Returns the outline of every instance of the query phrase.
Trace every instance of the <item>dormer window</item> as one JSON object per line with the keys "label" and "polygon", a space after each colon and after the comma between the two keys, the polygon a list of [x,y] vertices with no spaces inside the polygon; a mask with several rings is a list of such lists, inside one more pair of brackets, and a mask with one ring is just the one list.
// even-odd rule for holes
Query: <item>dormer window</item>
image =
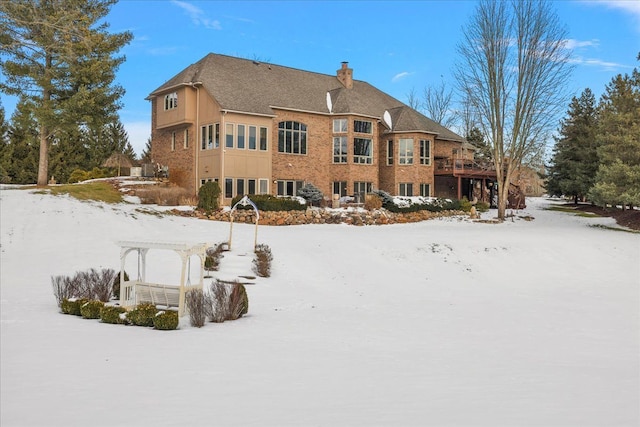
{"label": "dormer window", "polygon": [[169,110],[177,108],[178,104],[178,101],[177,92],[174,92],[169,94],[165,95],[164,100],[164,110]]}

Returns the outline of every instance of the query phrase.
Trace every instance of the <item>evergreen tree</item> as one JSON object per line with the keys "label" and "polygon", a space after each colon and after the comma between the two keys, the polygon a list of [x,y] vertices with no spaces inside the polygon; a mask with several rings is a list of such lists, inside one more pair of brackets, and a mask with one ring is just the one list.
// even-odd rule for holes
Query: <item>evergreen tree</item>
{"label": "evergreen tree", "polygon": [[575,203],[586,195],[593,185],[599,164],[597,153],[596,131],[597,121],[595,98],[591,90],[587,87],[579,98],[573,97],[566,117],[561,124],[551,160],[545,185],[548,193],[554,195],[563,195],[573,197]]}
{"label": "evergreen tree", "polygon": [[8,124],[5,119],[5,111],[0,99],[0,183],[6,183],[10,182],[10,178],[8,172],[8,168],[10,164],[10,156],[9,149],[10,147],[8,139]]}
{"label": "evergreen tree", "polygon": [[467,142],[474,146],[476,150],[474,154],[474,159],[479,162],[492,162],[492,152],[491,148],[485,139],[481,131],[477,126],[473,126],[469,131],[466,137]]}
{"label": "evergreen tree", "polygon": [[52,140],[50,155],[50,175],[59,183],[67,183],[72,172],[77,169],[88,171],[92,170],[96,165],[91,161],[89,152],[86,142],[86,132],[84,129],[75,127],[59,131]]}
{"label": "evergreen tree", "polygon": [[33,105],[24,99],[19,101],[13,114],[8,129],[8,144],[3,146],[2,159],[8,159],[5,180],[17,184],[32,184],[36,182],[38,161],[39,141],[37,130],[37,124],[33,112]]}
{"label": "evergreen tree", "polygon": [[14,0],[0,2],[0,42],[5,60],[0,63],[0,68],[6,77],[0,88],[4,92],[30,99],[33,104],[39,137],[38,185],[47,185],[49,166],[49,148],[54,136],[63,129],[98,125],[112,118],[119,107],[119,100],[125,91],[121,86],[113,84],[115,72],[125,58],[114,56],[122,47],[131,41],[132,35],[129,31],[110,35],[107,31],[109,24],[103,21],[116,0]]}
{"label": "evergreen tree", "polygon": [[607,87],[600,103],[598,137],[600,144],[598,151],[600,162],[595,184],[589,194],[594,201],[601,205],[611,204],[615,205],[619,204],[631,206],[640,205],[640,71],[636,68],[631,75],[619,75],[613,78],[611,82]]}
{"label": "evergreen tree", "polygon": [[141,155],[140,162],[142,164],[149,164],[154,162],[152,162],[151,153],[151,137],[149,137],[147,141],[144,149]]}

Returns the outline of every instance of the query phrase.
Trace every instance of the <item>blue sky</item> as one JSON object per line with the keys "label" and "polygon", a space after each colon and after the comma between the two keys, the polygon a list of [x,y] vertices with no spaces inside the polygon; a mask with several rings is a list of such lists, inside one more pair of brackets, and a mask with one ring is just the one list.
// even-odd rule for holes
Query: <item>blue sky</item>
{"label": "blue sky", "polygon": [[[412,88],[420,94],[425,87],[443,82],[453,86],[452,70],[456,59],[456,45],[461,39],[461,28],[468,23],[476,5],[474,1],[181,1],[121,0],[112,9],[107,19],[111,31],[130,30],[135,39],[121,51],[127,59],[117,72],[117,80],[126,90],[120,115],[135,150],[140,155],[150,134],[150,103],[143,99],[165,81],[210,52],[242,57],[327,74],[334,74],[342,61],[348,61],[356,79],[366,81],[405,103]],[[640,0],[620,1],[557,1],[553,3],[560,20],[567,28],[569,44],[573,48],[575,68],[570,87],[572,94],[579,95],[587,86],[599,97],[615,74],[630,72],[640,65],[636,58],[640,49]],[[16,100],[2,95],[7,120],[13,112]]]}

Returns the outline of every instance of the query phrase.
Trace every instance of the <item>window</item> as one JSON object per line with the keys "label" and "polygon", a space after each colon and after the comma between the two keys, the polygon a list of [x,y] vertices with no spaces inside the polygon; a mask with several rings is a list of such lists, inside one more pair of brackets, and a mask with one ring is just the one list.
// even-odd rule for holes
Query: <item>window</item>
{"label": "window", "polygon": [[306,154],[306,147],[307,129],[306,125],[298,122],[288,121],[284,122],[280,122],[278,129],[278,152],[296,154]]}
{"label": "window", "polygon": [[400,183],[399,186],[399,196],[406,196],[410,197],[413,196],[413,184],[411,183]]}
{"label": "window", "polygon": [[413,139],[399,139],[399,164],[413,164]]}
{"label": "window", "polygon": [[[248,149],[252,150],[256,150],[257,148],[257,144],[256,146],[257,140],[257,130],[256,126],[249,126],[249,128],[248,133],[249,131],[248,140]],[[249,194],[253,194],[255,193],[251,193]]]}
{"label": "window", "polygon": [[425,197],[430,197],[431,195],[430,188],[430,184],[422,183],[420,185],[420,196]]}
{"label": "window", "polygon": [[359,182],[355,181],[354,184],[354,194],[356,197],[356,203],[364,203],[366,194],[370,193],[372,189],[372,182]]}
{"label": "window", "polygon": [[347,136],[342,136],[338,137],[333,137],[333,163],[347,163],[347,155],[348,157],[347,148]]}
{"label": "window", "polygon": [[333,122],[333,133],[346,133],[348,125],[347,124],[347,119],[334,119]]}
{"label": "window", "polygon": [[189,133],[188,129],[185,129],[183,135],[183,148],[187,149],[188,147],[189,141],[188,143],[189,137]]}
{"label": "window", "polygon": [[421,140],[419,141],[420,147],[420,164],[423,165],[429,165],[431,164],[430,155],[430,141],[428,140]]}
{"label": "window", "polygon": [[268,194],[269,190],[268,187],[269,181],[266,179],[260,179],[259,182],[259,194]]}
{"label": "window", "polygon": [[371,139],[361,138],[354,138],[354,163],[367,164],[372,164],[372,148]]}
{"label": "window", "polygon": [[249,179],[247,180],[248,186],[248,190],[247,194],[253,195],[256,194],[256,180],[254,179]]}
{"label": "window", "polygon": [[176,132],[172,132],[171,141],[171,151],[175,151],[176,143]]}
{"label": "window", "polygon": [[297,195],[297,191],[304,186],[304,181],[282,180],[277,180],[277,196],[293,196]]}
{"label": "window", "polygon": [[236,180],[236,194],[239,195],[244,195],[245,193],[245,187],[244,189],[245,184],[245,180],[240,178]]}
{"label": "window", "polygon": [[[265,127],[260,127],[260,150],[263,151],[267,151],[267,128]],[[301,154],[306,154],[306,130],[305,133],[305,142],[304,153]]]}
{"label": "window", "polygon": [[347,195],[347,182],[345,181],[336,181],[338,182],[333,182],[333,194],[337,194],[341,197],[343,197]]}
{"label": "window", "polygon": [[178,104],[178,99],[177,94],[178,93],[175,92],[165,95],[164,100],[164,110],[168,110],[177,108]]}
{"label": "window", "polygon": [[228,123],[227,125],[226,123],[225,142],[225,147],[228,148],[233,148],[234,146],[234,125],[230,123]]}
{"label": "window", "polygon": [[354,120],[354,132],[361,133],[371,134],[372,132],[372,122],[368,121]]}
{"label": "window", "polygon": [[387,143],[387,165],[393,165],[393,159],[394,153],[393,140],[388,140]]}
{"label": "window", "polygon": [[237,126],[237,148],[240,149],[244,149],[245,147],[245,125],[239,124]]}
{"label": "window", "polygon": [[[219,122],[214,125],[206,125],[201,127],[201,150],[216,148],[220,147],[219,146]],[[187,138],[187,134],[185,132],[185,138]]]}
{"label": "window", "polygon": [[225,178],[225,198],[233,198],[233,179],[231,178]]}

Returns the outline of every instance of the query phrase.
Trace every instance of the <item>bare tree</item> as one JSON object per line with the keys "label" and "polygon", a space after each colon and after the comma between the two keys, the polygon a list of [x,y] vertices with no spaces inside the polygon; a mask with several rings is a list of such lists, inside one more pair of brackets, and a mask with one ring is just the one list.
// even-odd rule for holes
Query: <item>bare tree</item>
{"label": "bare tree", "polygon": [[453,91],[451,89],[447,89],[444,81],[441,81],[440,85],[436,86],[428,86],[424,88],[423,95],[423,107],[428,117],[447,128],[452,127],[455,123],[455,117],[451,111],[451,107]]}
{"label": "bare tree", "polygon": [[477,115],[482,130],[492,148],[498,183],[498,218],[504,219],[510,182],[513,172],[532,155],[539,153],[539,149],[555,126],[568,98],[565,91],[572,69],[569,63],[570,52],[565,49],[566,31],[560,24],[549,2],[536,0],[506,1],[481,0],[469,24],[463,31],[463,40],[458,44],[459,62],[456,68],[456,76],[463,95],[468,98]]}
{"label": "bare tree", "polygon": [[409,106],[415,110],[419,110],[420,108],[420,101],[417,93],[415,87],[410,88],[412,89],[407,94],[407,103]]}

